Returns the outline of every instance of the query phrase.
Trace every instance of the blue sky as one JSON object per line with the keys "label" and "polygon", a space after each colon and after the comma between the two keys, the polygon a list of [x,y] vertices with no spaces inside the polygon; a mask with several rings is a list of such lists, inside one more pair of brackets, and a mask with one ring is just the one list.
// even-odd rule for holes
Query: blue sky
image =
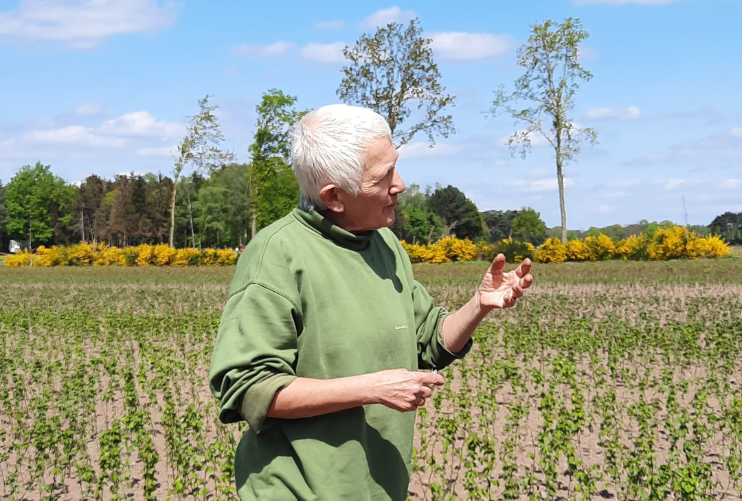
{"label": "blue sky", "polygon": [[684,221],[683,197],[689,224],[707,224],[722,211],[742,211],[742,32],[742,0],[549,0],[383,3],[372,1],[277,2],[116,0],[0,0],[0,178],[6,183],[22,165],[41,161],[70,183],[94,173],[108,177],[125,172],[171,172],[171,149],[183,135],[185,118],[197,110],[197,100],[208,93],[219,106],[227,145],[245,162],[254,129],[256,103],[264,91],[275,87],[298,97],[300,108],[315,108],[335,102],[343,64],[341,48],[381,23],[419,18],[426,35],[431,38],[443,85],[457,97],[452,111],[457,132],[430,150],[420,136],[401,149],[398,167],[407,184],[452,184],[462,189],[483,210],[534,207],[550,227],[560,224],[553,152],[538,142],[526,160],[511,155],[504,141],[516,129],[510,118],[491,119],[484,115],[499,84],[510,85],[522,73],[515,63],[515,49],[527,39],[532,23],[578,17],[590,34],[582,49],[583,65],[595,75],[578,93],[572,120],[598,130],[600,143],[595,147],[585,146],[577,162],[566,167],[568,227],[575,228],[633,223],[641,219]]}

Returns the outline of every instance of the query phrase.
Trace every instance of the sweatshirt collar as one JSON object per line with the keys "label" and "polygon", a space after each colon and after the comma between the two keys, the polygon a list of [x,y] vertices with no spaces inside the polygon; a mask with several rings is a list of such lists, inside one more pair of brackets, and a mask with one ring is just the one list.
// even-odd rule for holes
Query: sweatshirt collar
{"label": "sweatshirt collar", "polygon": [[357,233],[351,233],[332,223],[317,211],[308,212],[296,207],[292,213],[299,221],[312,230],[342,247],[357,251],[364,250],[372,238],[375,232],[374,230]]}

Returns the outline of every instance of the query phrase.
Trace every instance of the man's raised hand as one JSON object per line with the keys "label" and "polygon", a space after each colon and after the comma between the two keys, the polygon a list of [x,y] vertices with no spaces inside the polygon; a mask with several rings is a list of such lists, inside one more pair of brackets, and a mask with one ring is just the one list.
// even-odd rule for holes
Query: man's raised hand
{"label": "man's raised hand", "polygon": [[487,271],[477,292],[480,306],[486,309],[492,309],[512,307],[523,294],[524,289],[529,288],[534,278],[530,275],[531,261],[526,258],[516,270],[509,272],[503,272],[506,261],[504,254],[499,254],[493,261],[490,267]]}

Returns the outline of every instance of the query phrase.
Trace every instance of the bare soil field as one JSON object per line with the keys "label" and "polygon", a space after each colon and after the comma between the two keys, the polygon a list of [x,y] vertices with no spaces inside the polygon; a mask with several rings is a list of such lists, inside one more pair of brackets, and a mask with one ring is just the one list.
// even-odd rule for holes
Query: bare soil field
{"label": "bare soil field", "polygon": [[[535,285],[513,310],[493,313],[475,334],[475,345],[469,356],[443,372],[448,384],[418,413],[410,499],[728,499],[742,499],[742,259],[723,259],[661,263],[572,263],[534,266]],[[137,499],[234,499],[232,454],[246,425],[220,425],[206,379],[211,351],[233,268],[147,269],[106,268],[0,269],[0,498],[18,500]],[[453,308],[467,302],[488,264],[416,265],[415,274],[441,305]]]}

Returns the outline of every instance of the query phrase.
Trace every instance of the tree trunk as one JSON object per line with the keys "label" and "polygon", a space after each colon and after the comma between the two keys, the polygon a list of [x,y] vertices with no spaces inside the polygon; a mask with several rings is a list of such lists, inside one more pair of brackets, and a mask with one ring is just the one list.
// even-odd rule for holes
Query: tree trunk
{"label": "tree trunk", "polygon": [[562,244],[567,244],[567,229],[566,214],[564,190],[564,186],[562,164],[561,148],[557,147],[557,156],[556,154],[557,172],[561,219],[561,238]]}
{"label": "tree trunk", "polygon": [[[190,196],[190,192],[187,192],[188,201],[189,215],[191,233],[192,243],[192,248],[195,248],[195,237],[193,221],[192,210],[192,206]],[[199,248],[200,250],[200,246],[199,244]]]}
{"label": "tree trunk", "polygon": [[254,238],[257,232],[257,211],[253,209],[252,214],[252,232],[251,237]]}
{"label": "tree trunk", "polygon": [[174,247],[175,211],[176,195],[178,178],[177,180],[177,176],[173,185],[172,195],[170,209],[171,209],[170,220],[169,245],[171,248]]}

